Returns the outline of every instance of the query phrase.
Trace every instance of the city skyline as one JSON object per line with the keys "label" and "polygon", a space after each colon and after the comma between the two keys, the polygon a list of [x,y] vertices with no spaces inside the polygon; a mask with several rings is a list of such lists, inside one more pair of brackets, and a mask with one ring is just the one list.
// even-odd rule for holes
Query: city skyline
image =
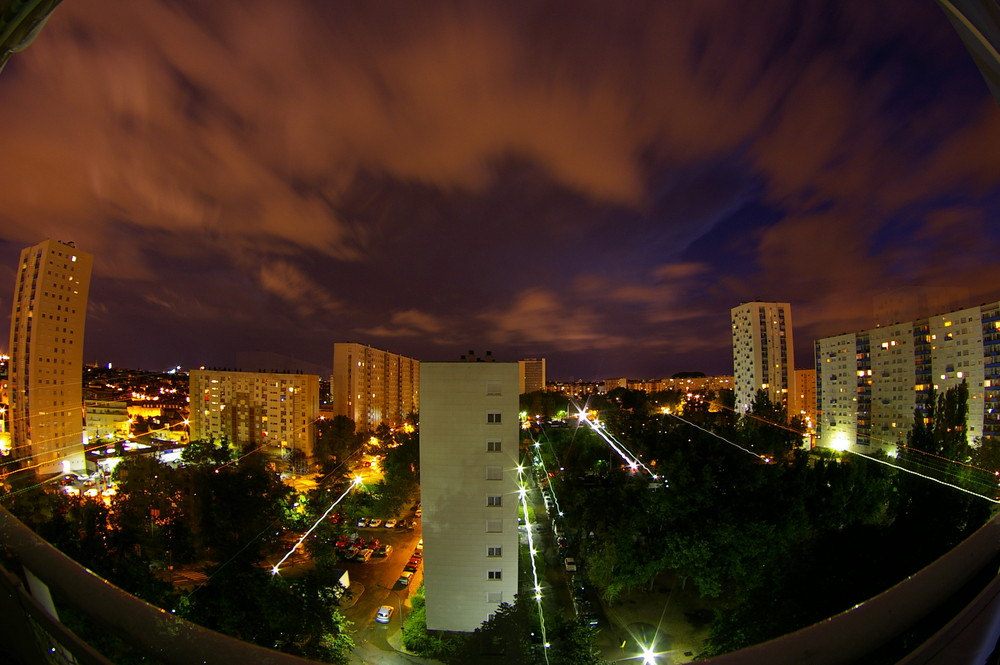
{"label": "city skyline", "polygon": [[544,356],[552,378],[658,377],[684,371],[732,374],[730,309],[754,300],[788,302],[794,310],[798,365],[810,365],[813,340],[872,327],[877,295],[919,288],[952,290],[955,309],[999,298],[1000,191],[1000,110],[941,9],[919,2],[882,7],[860,2],[700,3],[696,6],[529,3],[354,6],[311,2],[199,4],[142,0],[124,7],[101,1],[60,4],[31,48],[11,58],[0,78],[0,141],[7,155],[0,180],[0,309],[8,322],[19,251],[48,238],[70,242],[94,257],[84,361],[140,368],[230,366],[236,352],[270,351],[329,367],[335,342],[354,341],[423,361],[454,360],[471,348],[507,361]]}

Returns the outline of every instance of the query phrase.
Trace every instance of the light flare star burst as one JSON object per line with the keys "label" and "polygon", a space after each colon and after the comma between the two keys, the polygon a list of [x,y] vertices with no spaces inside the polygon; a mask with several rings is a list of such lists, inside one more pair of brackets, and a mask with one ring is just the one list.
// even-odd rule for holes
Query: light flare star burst
{"label": "light flare star burst", "polygon": [[624,446],[621,442],[616,439],[599,423],[589,419],[585,411],[581,410],[578,415],[578,420],[587,424],[624,460],[631,470],[636,471],[640,467],[650,475],[655,480],[659,477]]}
{"label": "light flare star burst", "polygon": [[361,485],[362,481],[361,477],[355,477],[346,491],[336,500],[327,509],[316,521],[300,538],[292,548],[272,568],[272,575],[279,574],[280,567],[296,550],[305,540],[330,513],[352,490]]}

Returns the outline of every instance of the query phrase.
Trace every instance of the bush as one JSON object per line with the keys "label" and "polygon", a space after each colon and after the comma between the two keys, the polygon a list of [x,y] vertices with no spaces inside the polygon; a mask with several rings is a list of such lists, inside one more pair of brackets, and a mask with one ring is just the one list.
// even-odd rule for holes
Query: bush
{"label": "bush", "polygon": [[411,598],[411,609],[403,626],[402,637],[403,647],[409,651],[424,657],[440,660],[446,660],[460,649],[466,638],[450,633],[432,633],[427,630],[424,590],[422,585]]}

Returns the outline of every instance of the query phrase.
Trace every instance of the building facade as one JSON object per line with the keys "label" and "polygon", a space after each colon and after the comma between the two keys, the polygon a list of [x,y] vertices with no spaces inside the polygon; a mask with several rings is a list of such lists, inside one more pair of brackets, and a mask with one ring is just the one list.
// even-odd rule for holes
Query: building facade
{"label": "building facade", "polygon": [[131,423],[128,411],[128,403],[123,401],[92,399],[84,399],[85,430],[86,440],[90,442],[102,441],[107,442],[122,438],[127,438],[131,432]]}
{"label": "building facade", "polygon": [[417,360],[357,343],[335,343],[331,387],[334,414],[346,416],[354,421],[358,430],[373,430],[379,425],[384,423],[392,427],[402,424],[410,414],[419,412],[420,364]]}
{"label": "building facade", "polygon": [[819,445],[863,451],[881,448],[890,451],[898,444],[905,443],[917,410],[925,410],[934,394],[940,394],[965,382],[969,390],[967,442],[976,446],[978,439],[1000,437],[1000,301],[919,319],[821,339],[815,342]]}
{"label": "building facade", "polygon": [[519,361],[518,362],[520,392],[523,394],[533,392],[542,391],[546,390],[546,360],[543,358],[540,359],[530,358]]}
{"label": "building facade", "polygon": [[191,370],[190,375],[190,440],[226,440],[232,444],[259,447],[273,454],[300,452],[309,458],[314,454],[315,423],[319,416],[319,376],[306,374],[264,373],[212,370]]}
{"label": "building facade", "polygon": [[735,400],[737,412],[743,413],[750,409],[758,390],[766,390],[773,403],[789,407],[789,395],[794,394],[794,349],[790,308],[789,303],[769,302],[750,302],[731,309]]}
{"label": "building facade", "polygon": [[795,389],[789,402],[788,414],[789,418],[798,417],[805,427],[805,432],[811,448],[814,442],[817,414],[816,381],[816,371],[812,369],[794,369],[795,379],[794,383]]}
{"label": "building facade", "polygon": [[518,588],[518,498],[517,471],[519,452],[519,384],[517,363],[477,362],[437,362],[421,364],[420,454],[427,626],[430,630],[473,631],[495,611],[500,602],[512,602]]}
{"label": "building facade", "polygon": [[21,251],[13,299],[10,336],[9,388],[11,435],[13,455],[24,458],[23,468],[33,468],[38,476],[85,472],[83,399],[82,388],[84,330],[93,257],[77,249],[73,243],[46,240]]}

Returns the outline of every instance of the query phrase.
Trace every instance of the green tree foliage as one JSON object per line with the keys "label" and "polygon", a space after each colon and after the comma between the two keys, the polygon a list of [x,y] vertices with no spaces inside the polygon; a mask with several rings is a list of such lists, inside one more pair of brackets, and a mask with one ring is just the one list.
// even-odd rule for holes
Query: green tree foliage
{"label": "green tree foliage", "polygon": [[209,465],[218,466],[235,460],[238,456],[238,451],[230,445],[227,439],[224,438],[218,441],[212,441],[194,440],[188,443],[181,452],[181,459],[185,464],[196,465]]}
{"label": "green tree foliage", "polygon": [[790,423],[784,405],[772,401],[767,391],[758,389],[749,412],[739,419],[738,429],[740,437],[746,446],[755,452],[779,460],[787,458],[794,448],[801,446],[803,426],[797,419]]}
{"label": "green tree foliage", "polygon": [[222,560],[237,556],[254,563],[274,537],[274,526],[280,521],[282,500],[286,499],[290,491],[267,466],[261,454],[247,455],[238,463],[219,467],[193,466],[175,469],[149,457],[133,457],[122,461],[114,471],[119,490],[112,501],[112,531],[115,537],[140,549],[148,560],[185,562],[197,555]]}
{"label": "green tree foliage", "polygon": [[530,630],[530,615],[515,596],[515,603],[501,603],[493,614],[464,641],[456,652],[449,657],[449,662],[459,665],[467,663],[479,663],[483,665],[528,665],[536,663],[529,638]]}
{"label": "green tree foliage", "polygon": [[403,646],[409,651],[422,656],[449,662],[452,657],[462,649],[466,638],[454,633],[433,633],[427,630],[424,589],[422,585],[410,598],[411,609],[403,626],[402,635]]}
{"label": "green tree foliage", "polygon": [[196,623],[243,640],[296,655],[333,663],[348,663],[353,642],[348,631],[350,624],[339,612],[332,608],[336,603],[335,590],[312,573],[296,580],[287,580],[256,567],[224,565],[213,572],[207,585],[188,597],[178,608],[178,614]]}
{"label": "green tree foliage", "polygon": [[401,428],[393,432],[388,436],[385,455],[383,461],[383,479],[374,490],[376,497],[374,508],[379,514],[390,515],[398,514],[401,508],[417,495],[419,488],[419,431],[415,429],[409,432]]}
{"label": "green tree foliage", "polygon": [[1000,471],[1000,441],[993,438],[977,440],[978,446],[974,447],[972,453],[972,464],[993,473]]}
{"label": "green tree foliage", "polygon": [[545,419],[553,419],[563,417],[572,411],[569,399],[563,394],[555,392],[541,391],[520,394],[520,410],[532,416],[540,416]]}
{"label": "green tree foliage", "polygon": [[548,632],[548,636],[551,644],[549,661],[549,665],[600,665],[605,662],[601,657],[595,643],[599,632],[597,627],[593,627],[577,620],[558,617]]}
{"label": "green tree foliage", "polygon": [[331,419],[318,421],[316,425],[315,457],[321,465],[324,472],[328,473],[336,468],[359,450],[363,440],[362,434],[355,431],[355,422],[346,416],[338,415]]}

